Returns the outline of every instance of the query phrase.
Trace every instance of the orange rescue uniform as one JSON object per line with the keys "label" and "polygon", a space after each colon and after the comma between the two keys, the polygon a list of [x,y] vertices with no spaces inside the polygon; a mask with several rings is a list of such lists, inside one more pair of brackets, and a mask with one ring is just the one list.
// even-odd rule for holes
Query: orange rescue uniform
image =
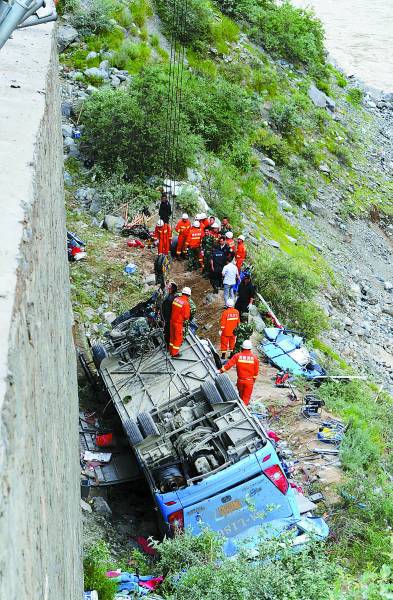
{"label": "orange rescue uniform", "polygon": [[178,239],[176,253],[179,257],[185,249],[186,242],[188,234],[191,228],[191,224],[189,219],[180,219],[177,224],[175,229],[178,234]]}
{"label": "orange rescue uniform", "polygon": [[235,261],[240,274],[240,271],[245,260],[247,255],[247,251],[245,245],[243,241],[239,241],[237,247],[235,257]]}
{"label": "orange rescue uniform", "polygon": [[259,372],[259,361],[256,355],[250,350],[243,350],[234,355],[222,368],[221,371],[224,372],[236,365],[238,379],[237,380],[237,386],[241,399],[247,407],[249,404],[254,384]]}
{"label": "orange rescue uniform", "polygon": [[228,308],[223,311],[221,319],[221,351],[225,353],[228,349],[232,351],[234,349],[236,341],[236,337],[233,332],[240,323],[240,315],[239,311],[235,308]]}
{"label": "orange rescue uniform", "polygon": [[176,356],[179,352],[181,346],[183,342],[183,335],[184,321],[190,320],[191,312],[188,296],[183,294],[183,295],[175,297],[172,304],[170,323],[169,342],[169,349],[171,356]]}
{"label": "orange rescue uniform", "polygon": [[210,222],[209,218],[207,218],[199,220],[201,229],[202,229],[204,235],[204,233],[206,228],[210,226]]}
{"label": "orange rescue uniform", "polygon": [[226,238],[226,243],[229,248],[231,251],[231,252],[235,253],[235,243],[233,239]]}
{"label": "orange rescue uniform", "polygon": [[171,242],[172,236],[171,226],[169,224],[165,224],[161,226],[157,225],[153,235],[154,239],[158,240],[158,254],[168,255],[170,251]]}

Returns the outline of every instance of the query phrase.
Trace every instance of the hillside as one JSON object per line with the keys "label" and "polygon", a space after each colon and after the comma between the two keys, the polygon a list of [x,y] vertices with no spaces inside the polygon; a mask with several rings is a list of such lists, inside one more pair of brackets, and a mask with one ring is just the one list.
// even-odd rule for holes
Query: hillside
{"label": "hillside", "polygon": [[[181,7],[185,0],[172,4],[169,0],[118,2],[91,0],[81,7],[68,0],[62,4],[64,23],[61,60],[65,153],[65,180],[69,227],[88,242],[89,261],[71,267],[75,320],[99,332],[104,311],[121,312],[148,292],[149,263],[139,260],[140,276],[126,279],[121,271],[130,254],[120,246],[118,237],[97,227],[105,214],[117,214],[125,203],[131,215],[145,206],[155,211],[162,168],[169,164],[173,177],[191,183],[220,218],[227,214],[237,233],[244,232],[252,255],[255,281],[284,323],[303,332],[326,366],[336,372],[363,372],[369,376],[369,383],[325,384],[320,388],[329,409],[352,424],[342,448],[341,462],[346,474],[341,490],[342,503],[330,517],[334,540],[314,559],[330,564],[326,577],[340,579],[337,563],[345,570],[344,580],[368,570],[371,587],[376,572],[388,561],[393,503],[391,488],[391,415],[393,382],[393,274],[392,265],[393,225],[393,149],[392,144],[393,98],[389,95],[373,98],[359,84],[325,62],[322,27],[312,14],[267,0],[188,1],[186,18],[181,27],[174,28],[173,6]],[[179,35],[186,48],[178,139],[169,139],[166,131],[169,47]],[[196,211],[198,198],[193,191],[177,198],[177,210]],[[345,583],[337,598],[386,597],[382,595],[352,595]],[[80,142],[72,138],[73,125],[81,130]],[[294,598],[317,598],[300,592]],[[176,154],[167,148],[176,143]]]}

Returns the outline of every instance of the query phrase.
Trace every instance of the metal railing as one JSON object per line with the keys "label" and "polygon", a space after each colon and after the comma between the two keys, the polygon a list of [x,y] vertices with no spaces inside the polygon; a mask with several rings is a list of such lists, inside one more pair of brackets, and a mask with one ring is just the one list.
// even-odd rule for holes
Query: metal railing
{"label": "metal railing", "polygon": [[45,0],[0,0],[0,50],[15,30],[56,20],[57,14],[54,7],[50,7],[48,12],[38,14],[38,11],[47,7]]}

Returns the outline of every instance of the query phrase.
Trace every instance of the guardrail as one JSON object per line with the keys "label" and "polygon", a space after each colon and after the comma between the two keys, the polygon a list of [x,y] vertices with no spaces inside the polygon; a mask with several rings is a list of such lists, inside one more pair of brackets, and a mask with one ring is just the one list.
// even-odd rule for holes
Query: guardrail
{"label": "guardrail", "polygon": [[49,12],[39,14],[38,11],[47,7],[45,0],[0,0],[0,50],[16,29],[24,28],[56,20],[57,14],[54,6],[49,7]]}

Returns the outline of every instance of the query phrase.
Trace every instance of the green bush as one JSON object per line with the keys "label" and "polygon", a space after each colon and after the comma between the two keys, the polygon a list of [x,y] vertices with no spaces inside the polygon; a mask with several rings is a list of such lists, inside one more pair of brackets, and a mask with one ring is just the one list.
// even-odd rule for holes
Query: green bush
{"label": "green bush", "polygon": [[120,163],[116,172],[106,178],[97,168],[98,179],[102,181],[98,186],[98,192],[102,205],[102,213],[113,213],[123,205],[128,205],[128,213],[130,217],[139,212],[144,208],[150,206],[159,200],[159,193],[152,187],[141,181],[136,180],[129,182],[124,180],[124,170]]}
{"label": "green bush", "polygon": [[309,338],[315,337],[322,331],[327,328],[328,324],[326,316],[313,299],[319,288],[320,282],[317,276],[311,272],[298,260],[282,255],[272,255],[269,251],[262,250],[257,253],[254,262],[254,279],[261,293],[286,325],[301,332]]}
{"label": "green bush", "polygon": [[80,4],[79,0],[58,0],[57,4],[56,5],[56,9],[57,13],[61,16],[65,14],[72,14],[76,12],[80,9]]}
{"label": "green bush", "polygon": [[151,4],[149,0],[132,0],[130,6],[131,11],[134,23],[140,28],[144,27],[147,18],[152,16],[153,12]]}
{"label": "green bush", "polygon": [[362,90],[357,88],[352,88],[348,90],[346,97],[347,101],[354,106],[360,106],[363,100],[364,95]]}
{"label": "green bush", "polygon": [[164,597],[171,600],[285,600],[312,600],[329,597],[332,585],[332,580],[336,578],[338,571],[333,561],[327,560],[323,552],[323,546],[311,545],[301,553],[294,553],[290,548],[290,536],[282,536],[276,540],[264,540],[261,533],[258,561],[250,561],[245,550],[240,552],[234,560],[224,556],[221,549],[222,539],[207,530],[197,538],[188,533],[179,535],[173,540],[167,540],[156,546],[159,555],[158,568],[166,577]]}
{"label": "green bush", "polygon": [[86,2],[77,9],[70,19],[70,23],[84,36],[94,35],[111,31],[114,27],[114,22],[111,18],[113,7],[111,0],[86,0]]}
{"label": "green bush", "polygon": [[[134,78],[132,89],[117,90],[103,89],[92,95],[85,103],[82,118],[85,127],[83,147],[85,154],[109,171],[116,170],[119,160],[124,167],[126,177],[130,178],[136,175],[160,175],[169,160],[164,154],[168,145],[165,129],[166,112],[167,77],[164,71],[156,68],[148,68],[142,72],[140,76]],[[181,177],[185,175],[187,167],[193,165],[196,151],[199,146],[197,138],[191,134],[186,120],[180,116],[179,125],[179,137],[173,167],[173,175]]]}
{"label": "green bush", "polygon": [[151,50],[148,44],[143,42],[139,43],[132,42],[126,38],[119,49],[114,55],[111,60],[112,65],[120,69],[125,69],[131,72],[137,72],[144,66],[148,64],[151,54]]}
{"label": "green bush", "polygon": [[257,38],[267,50],[296,63],[303,63],[309,67],[325,63],[324,46],[324,32],[321,22],[317,19],[312,11],[295,8],[286,0],[280,5],[271,5],[261,10],[257,18]]}
{"label": "green bush", "polygon": [[[182,42],[183,44],[192,46],[196,49],[203,49],[213,41],[212,27],[214,14],[208,0],[178,0],[174,4],[173,0],[154,0],[157,11],[164,24],[166,33]],[[183,27],[179,26],[180,17],[174,18],[173,11],[175,6],[178,15],[184,14],[185,18],[182,22]]]}
{"label": "green bush", "polygon": [[279,165],[285,165],[288,163],[291,153],[290,148],[286,141],[276,134],[264,129],[259,129],[254,136],[253,145],[264,154],[275,161]]}
{"label": "green bush", "polygon": [[213,80],[202,77],[189,76],[184,85],[183,98],[183,109],[188,118],[191,127],[194,133],[200,135],[204,140],[208,150],[218,151],[226,145],[230,146],[235,141],[245,136],[251,129],[253,122],[254,108],[251,100],[240,86],[229,82],[219,76]]}
{"label": "green bush", "polygon": [[237,231],[241,226],[241,220],[240,211],[245,210],[244,199],[241,188],[238,183],[240,178],[238,170],[232,165],[222,160],[218,160],[214,155],[208,157],[203,169],[203,194],[207,202],[217,216],[221,219],[225,216],[228,216],[233,228]]}
{"label": "green bush", "polygon": [[299,111],[295,101],[284,99],[278,99],[272,103],[269,113],[270,120],[274,128],[279,132],[286,137],[290,137],[294,132],[300,123]]}
{"label": "green bush", "polygon": [[255,165],[256,161],[255,157],[254,157],[249,144],[247,141],[241,141],[234,144],[229,154],[229,160],[242,174],[250,172]]}
{"label": "green bush", "polygon": [[198,198],[196,193],[193,189],[189,188],[188,189],[183,187],[180,193],[176,198],[176,206],[185,212],[189,214],[190,217],[195,214],[196,214],[198,210],[199,204]]}
{"label": "green bush", "polygon": [[84,591],[97,590],[100,600],[113,600],[116,590],[117,584],[106,576],[106,571],[112,567],[110,559],[110,555],[108,547],[105,542],[100,541],[92,545],[85,553],[83,561],[84,573]]}

